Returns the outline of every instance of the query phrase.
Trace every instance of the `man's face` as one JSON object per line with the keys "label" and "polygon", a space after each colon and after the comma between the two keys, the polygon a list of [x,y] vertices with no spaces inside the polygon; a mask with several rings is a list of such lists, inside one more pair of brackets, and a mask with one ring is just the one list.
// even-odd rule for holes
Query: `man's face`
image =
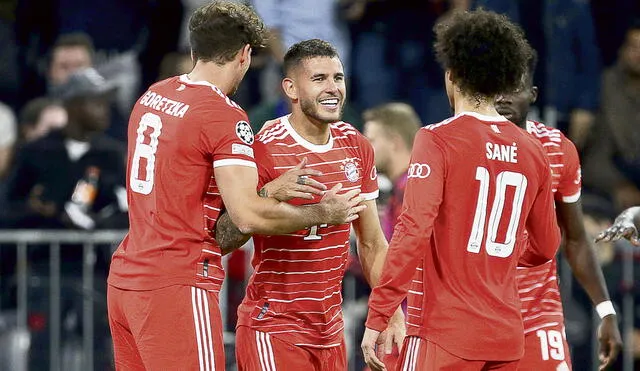
{"label": "man's face", "polygon": [[537,92],[536,88],[532,86],[528,76],[523,76],[521,80],[520,85],[515,91],[496,96],[495,107],[498,113],[519,126],[524,127],[529,109],[531,104],[534,103],[537,96]]}
{"label": "man's face", "polygon": [[624,44],[621,49],[621,55],[620,55],[623,65],[627,70],[629,72],[635,76],[640,77],[640,30],[632,30],[627,33],[627,38]]}
{"label": "man's face", "polygon": [[375,121],[367,121],[364,126],[364,135],[370,142],[374,150],[376,168],[379,172],[387,174],[388,171],[390,160],[394,153],[393,143],[388,133],[384,129],[382,125]]}
{"label": "man's face", "polygon": [[85,47],[79,46],[69,46],[67,47],[60,47],[54,50],[49,71],[49,80],[52,85],[57,86],[66,83],[70,75],[75,72],[82,69],[92,67],[92,62],[90,52]]}
{"label": "man's face", "polygon": [[67,103],[66,106],[70,119],[90,131],[100,132],[106,130],[110,123],[109,98],[105,95],[100,95],[96,96],[89,96],[74,98]]}
{"label": "man's face", "polygon": [[319,122],[326,123],[332,123],[340,120],[342,115],[346,90],[344,72],[342,64],[338,58],[320,57],[317,57],[304,60],[294,71],[294,83],[297,89],[298,99],[300,103],[301,109],[305,115]]}
{"label": "man's face", "polygon": [[51,105],[42,110],[37,122],[31,127],[25,130],[25,139],[30,142],[40,138],[48,134],[51,130],[60,129],[66,125],[68,120],[67,111],[61,106],[55,105]]}

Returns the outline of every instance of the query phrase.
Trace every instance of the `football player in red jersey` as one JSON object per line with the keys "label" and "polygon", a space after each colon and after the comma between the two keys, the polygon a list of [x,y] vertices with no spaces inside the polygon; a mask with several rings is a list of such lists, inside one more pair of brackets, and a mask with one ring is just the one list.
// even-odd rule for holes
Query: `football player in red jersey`
{"label": "football player in red jersey", "polygon": [[117,370],[224,370],[225,364],[218,295],[224,276],[221,260],[221,250],[213,235],[215,222],[224,208],[244,233],[286,233],[323,223],[341,225],[357,218],[357,213],[364,210],[358,190],[336,193],[342,189],[340,183],[325,193],[321,201],[313,205],[298,207],[270,198],[261,198],[256,193],[258,177],[253,146],[254,137],[245,112],[227,96],[235,92],[251,62],[251,50],[262,45],[265,35],[263,23],[249,7],[226,1],[217,1],[201,6],[191,17],[189,27],[194,67],[189,74],[173,77],[156,83],[136,102],[129,121],[128,142],[129,150],[127,187],[129,207],[130,231],[113,255],[108,282],[108,302],[109,320],[114,346],[115,362]]}
{"label": "football player in red jersey", "polygon": [[[581,175],[579,157],[576,149],[572,142],[557,129],[548,127],[540,123],[526,120],[530,106],[537,99],[537,87],[533,85],[533,75],[536,64],[536,56],[533,52],[529,60],[527,72],[522,77],[520,86],[511,93],[499,95],[496,100],[496,108],[498,112],[540,141],[551,164],[553,191],[555,200],[558,223],[565,237],[563,250],[572,271],[591,299],[602,320],[598,332],[600,344],[600,369],[606,368],[614,362],[621,348],[621,337],[617,324],[617,320],[597,258],[585,232],[580,198],[581,190]],[[550,262],[537,267],[518,267],[517,279],[522,307],[522,313],[525,330],[525,353],[519,364],[519,370],[538,370],[542,371],[571,370],[571,362],[569,349],[564,330],[563,308],[558,285],[556,258]]]}
{"label": "football player in red jersey", "polygon": [[[342,64],[334,47],[325,41],[314,39],[294,44],[285,55],[282,87],[292,104],[292,113],[276,120],[258,134],[255,149],[261,184],[271,181],[293,167],[303,158],[307,158],[307,166],[323,173],[312,180],[328,186],[342,182],[345,190],[359,189],[367,207],[353,224],[330,225],[322,224],[280,236],[254,235],[254,272],[249,282],[245,298],[238,310],[238,323],[236,333],[236,356],[239,370],[348,370],[342,313],[342,284],[349,252],[351,226],[356,231],[358,252],[364,275],[370,284],[375,284],[380,276],[387,245],[377,214],[376,200],[378,193],[373,147],[353,126],[340,120],[346,95],[345,78]],[[398,304],[388,327],[384,346],[390,353],[393,341],[400,347],[405,334],[404,316]],[[234,248],[240,245],[233,236],[227,236],[229,225],[221,218],[216,228],[219,241],[224,248]],[[318,196],[311,199],[290,199],[292,204],[312,204],[319,201]],[[270,189],[262,188],[261,195],[277,197]],[[301,177],[297,180],[305,185],[313,179]]]}
{"label": "football player in red jersey", "polygon": [[531,51],[520,29],[503,16],[491,11],[458,12],[436,27],[436,53],[445,71],[446,88],[455,116],[440,123],[424,127],[416,134],[405,192],[403,211],[396,226],[379,283],[372,291],[362,348],[366,361],[373,370],[386,369],[375,353],[376,341],[399,303],[410,293],[421,299],[408,302],[407,334],[398,366],[403,370],[515,370],[524,350],[524,334],[516,282],[516,268],[519,258],[531,266],[545,263],[554,257],[560,242],[560,233],[554,214],[549,163],[539,142],[500,115],[494,107],[495,95],[518,87]]}

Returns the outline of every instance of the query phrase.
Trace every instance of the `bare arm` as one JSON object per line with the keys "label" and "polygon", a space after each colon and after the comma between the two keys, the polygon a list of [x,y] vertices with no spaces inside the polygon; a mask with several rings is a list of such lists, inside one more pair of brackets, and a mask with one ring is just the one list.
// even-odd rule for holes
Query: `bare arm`
{"label": "bare arm", "polygon": [[[610,300],[605,281],[594,250],[587,238],[584,225],[581,203],[580,200],[572,203],[557,202],[556,207],[559,225],[563,232],[566,240],[564,251],[566,257],[575,277],[588,294],[593,304],[596,305]],[[601,368],[606,368],[614,362],[622,348],[622,342],[615,313],[603,318],[599,330],[600,354]]]}
{"label": "bare arm", "polygon": [[235,225],[227,212],[220,213],[220,215],[216,223],[215,239],[222,251],[223,256],[224,255],[228,254],[241,247],[250,239],[251,235],[241,233],[239,229]]}
{"label": "bare arm", "polygon": [[[381,276],[388,249],[388,244],[381,227],[377,212],[376,200],[365,201],[367,207],[364,211],[360,213],[360,218],[353,223],[354,228],[357,236],[357,244],[358,254],[363,271],[364,277],[372,288],[376,286]],[[380,344],[384,343],[384,352],[391,355],[393,343],[395,343],[400,352],[406,334],[406,330],[404,314],[400,306],[391,318],[387,328],[379,340]]]}
{"label": "bare arm", "polygon": [[215,177],[225,206],[230,217],[241,233],[246,234],[283,234],[288,233],[323,223],[334,224],[341,224],[353,221],[358,217],[357,213],[363,210],[365,206],[359,206],[362,200],[357,191],[350,191],[341,195],[336,194],[342,187],[335,187],[327,192],[320,203],[304,207],[296,207],[272,198],[261,198],[256,193],[258,178],[256,169],[248,166],[224,166],[214,168]]}

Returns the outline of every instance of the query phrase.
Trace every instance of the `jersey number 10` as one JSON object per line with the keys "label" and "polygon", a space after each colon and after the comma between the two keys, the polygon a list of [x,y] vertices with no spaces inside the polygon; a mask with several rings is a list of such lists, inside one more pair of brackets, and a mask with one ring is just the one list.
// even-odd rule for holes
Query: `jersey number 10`
{"label": "jersey number 10", "polygon": [[[488,231],[485,242],[485,231],[486,216],[488,209],[488,201],[490,178],[489,171],[483,167],[477,167],[475,179],[480,182],[478,199],[471,234],[467,246],[467,251],[474,253],[479,253],[484,240],[488,255],[498,257],[505,258],[511,255],[514,249],[517,230],[520,220],[525,193],[527,186],[527,179],[523,174],[509,171],[504,171],[498,174],[495,181],[496,187],[495,194],[487,227]],[[508,226],[504,242],[496,241],[499,227],[503,218],[507,187],[515,187],[511,214],[508,218]]]}
{"label": "jersey number 10", "polygon": [[[132,161],[129,183],[132,191],[138,193],[147,195],[151,193],[154,183],[155,160],[158,143],[158,138],[161,134],[162,122],[158,115],[151,113],[145,113],[140,120],[137,132],[136,144]],[[144,178],[140,179],[140,168],[143,158],[146,162]],[[149,140],[148,144],[144,142],[148,135]],[[146,133],[148,128],[152,129],[150,133]]]}

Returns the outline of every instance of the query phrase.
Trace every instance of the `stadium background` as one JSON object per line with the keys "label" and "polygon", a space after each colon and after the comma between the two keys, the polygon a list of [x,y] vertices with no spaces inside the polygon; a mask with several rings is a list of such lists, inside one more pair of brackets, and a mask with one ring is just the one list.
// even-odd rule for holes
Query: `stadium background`
{"label": "stadium background", "polygon": [[[106,0],[98,3],[81,0],[5,0],[0,5],[0,229],[0,370],[110,370],[112,360],[105,305],[105,280],[110,254],[126,227],[126,212],[118,210],[88,230],[70,221],[44,220],[26,222],[15,217],[34,205],[11,198],[6,185],[25,174],[17,170],[16,162],[24,156],[29,143],[46,132],[44,112],[52,106],[60,108],[56,100],[56,72],[65,75],[78,68],[92,66],[118,89],[112,101],[110,124],[105,133],[121,143],[126,139],[126,119],[132,103],[154,81],[190,70],[186,24],[188,16],[203,0]],[[275,36],[267,49],[255,53],[252,66],[234,99],[248,112],[255,131],[266,120],[286,113],[288,108],[279,89],[280,65],[284,50],[294,42],[319,37],[333,43],[341,53],[349,81],[345,120],[361,128],[361,110],[394,100],[410,103],[425,124],[444,120],[450,113],[443,86],[442,72],[432,56],[432,24],[454,10],[480,6],[507,14],[521,24],[541,58],[535,80],[542,93],[531,117],[562,129],[578,146],[583,162],[585,227],[591,234],[609,225],[616,213],[626,206],[640,203],[640,145],[621,146],[608,132],[620,130],[640,144],[640,91],[637,87],[640,67],[640,46],[626,41],[630,24],[639,33],[640,2],[634,0],[286,0],[255,0],[251,2]],[[615,368],[632,370],[640,358],[640,292],[640,254],[625,243],[598,245],[598,251],[625,338],[625,354]],[[572,278],[567,264],[561,260],[560,270],[568,336],[575,370],[596,370],[595,319],[588,298]],[[367,289],[354,263],[344,282],[346,332],[350,347],[350,369],[363,370],[358,344],[366,308]],[[222,301],[227,320],[229,369],[233,369],[233,343],[234,307],[242,298],[245,279],[249,273],[250,246],[227,259],[228,277]],[[87,61],[55,66],[55,44],[65,36],[90,47]],[[621,167],[625,183],[616,182],[607,169]],[[624,68],[621,55],[626,51],[635,67]],[[65,115],[59,112],[48,118],[63,125]],[[618,112],[616,123],[608,122],[606,112]],[[619,152],[600,150],[608,140]],[[389,191],[390,183],[381,181],[381,189]],[[607,78],[622,73],[623,79]],[[86,177],[82,173],[74,182]]]}

